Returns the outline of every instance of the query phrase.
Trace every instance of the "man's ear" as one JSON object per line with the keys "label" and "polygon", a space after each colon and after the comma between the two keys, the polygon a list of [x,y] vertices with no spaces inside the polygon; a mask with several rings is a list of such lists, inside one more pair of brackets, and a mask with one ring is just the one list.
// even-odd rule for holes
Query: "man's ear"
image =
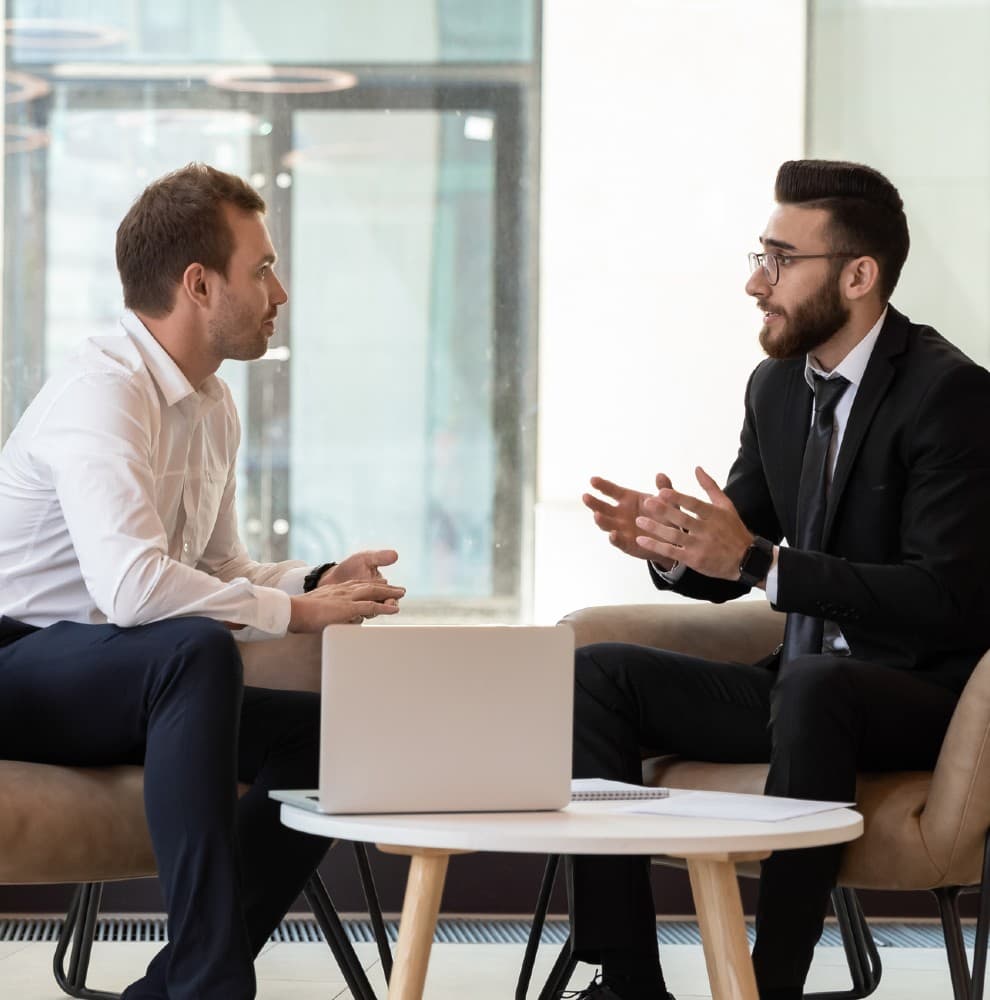
{"label": "man's ear", "polygon": [[185,295],[190,302],[201,308],[207,308],[211,303],[213,289],[212,284],[216,276],[201,264],[193,263],[188,266],[182,276],[180,292]]}
{"label": "man's ear", "polygon": [[861,256],[850,262],[843,270],[842,284],[844,293],[848,299],[855,300],[862,299],[877,289],[879,278],[879,266],[875,258],[871,256]]}

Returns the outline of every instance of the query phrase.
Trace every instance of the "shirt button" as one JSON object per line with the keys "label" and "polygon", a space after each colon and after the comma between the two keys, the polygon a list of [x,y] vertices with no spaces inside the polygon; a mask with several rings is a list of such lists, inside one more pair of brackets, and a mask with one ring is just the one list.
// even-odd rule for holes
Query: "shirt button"
{"label": "shirt button", "polygon": [[183,549],[184,553],[188,553],[190,550],[190,545],[187,541],[183,545]]}

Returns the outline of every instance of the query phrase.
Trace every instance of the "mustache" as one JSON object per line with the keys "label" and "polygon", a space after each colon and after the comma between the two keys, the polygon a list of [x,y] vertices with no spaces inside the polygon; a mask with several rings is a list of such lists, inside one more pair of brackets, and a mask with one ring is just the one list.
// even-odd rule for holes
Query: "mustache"
{"label": "mustache", "polygon": [[761,312],[773,312],[782,315],[786,315],[786,311],[782,309],[773,307],[772,305],[765,300],[757,299],[755,304]]}

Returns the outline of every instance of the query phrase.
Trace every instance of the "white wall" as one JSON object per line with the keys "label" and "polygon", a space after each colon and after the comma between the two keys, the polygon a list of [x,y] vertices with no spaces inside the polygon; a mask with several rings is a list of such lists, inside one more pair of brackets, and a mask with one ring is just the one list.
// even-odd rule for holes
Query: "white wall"
{"label": "white wall", "polygon": [[662,600],[647,579],[645,566],[612,548],[579,501],[594,473],[645,490],[658,470],[669,473],[678,487],[694,489],[693,468],[700,463],[721,482],[736,452],[746,377],[760,358],[757,311],[742,289],[748,274],[746,253],[754,249],[771,207],[773,179],[780,162],[804,153],[805,4],[790,0],[676,2],[669,0],[545,0],[541,215],[540,417],[535,552],[534,621],[548,622],[581,605]]}

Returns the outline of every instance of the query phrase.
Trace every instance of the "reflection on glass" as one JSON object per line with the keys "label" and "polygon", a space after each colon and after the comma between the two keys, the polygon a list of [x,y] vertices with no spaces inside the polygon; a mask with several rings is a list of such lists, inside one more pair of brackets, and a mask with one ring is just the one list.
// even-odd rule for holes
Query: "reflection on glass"
{"label": "reflection on glass", "polygon": [[414,591],[434,597],[491,595],[492,589],[492,521],[494,474],[492,281],[494,193],[493,143],[465,138],[462,114],[413,111],[399,114],[300,112],[295,117],[292,269],[295,292],[293,311],[291,490],[294,526],[301,557],[317,563],[343,537],[345,551],[362,538],[392,543],[403,553],[403,577]]}
{"label": "reflection on glass", "polygon": [[531,195],[537,71],[532,62],[533,0],[490,5],[477,0],[347,3],[290,0],[277,12],[255,0],[162,4],[146,0],[14,0],[7,5],[2,366],[2,433],[7,434],[46,376],[84,337],[113,332],[122,306],[114,258],[114,229],[132,201],[150,180],[189,161],[202,160],[246,177],[263,194],[290,301],[267,357],[253,364],[224,363],[219,374],[231,385],[243,423],[238,499],[244,539],[257,559],[298,557],[317,564],[362,547],[390,545],[401,550],[401,581],[410,588],[409,611],[418,605],[433,617],[510,620],[519,616],[531,489],[533,312],[528,296],[534,263]]}

